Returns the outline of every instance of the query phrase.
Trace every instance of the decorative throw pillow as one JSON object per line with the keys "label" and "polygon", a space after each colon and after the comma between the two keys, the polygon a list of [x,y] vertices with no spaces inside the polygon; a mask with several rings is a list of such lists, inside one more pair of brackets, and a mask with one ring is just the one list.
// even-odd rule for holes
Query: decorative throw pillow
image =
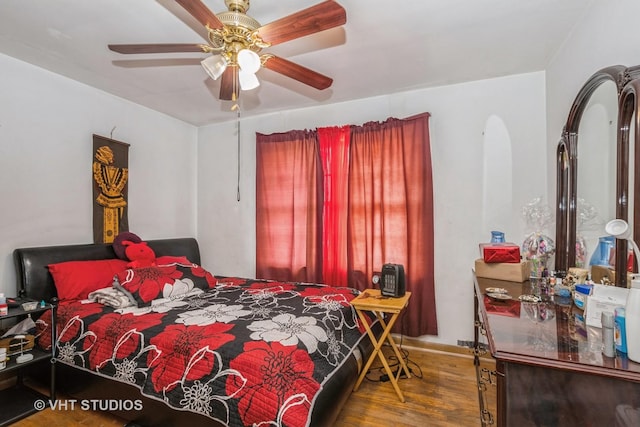
{"label": "decorative throw pillow", "polygon": [[68,300],[80,300],[88,298],[89,293],[112,285],[113,277],[127,269],[127,261],[119,259],[107,259],[105,260],[71,261],[48,265],[48,268],[53,278],[59,300],[63,301]]}
{"label": "decorative throw pillow", "polygon": [[153,300],[164,298],[181,298],[195,289],[204,290],[215,287],[217,281],[213,275],[199,266],[191,263],[186,265],[180,264],[170,264],[128,269],[118,274],[117,279],[113,284],[116,288],[130,295],[131,299],[137,303],[138,307],[150,306]]}
{"label": "decorative throw pillow", "polygon": [[156,265],[160,265],[160,266],[164,265],[173,264],[182,264],[186,266],[194,264],[192,262],[188,260],[185,256],[172,256],[168,255],[170,256],[160,256],[156,258]]}

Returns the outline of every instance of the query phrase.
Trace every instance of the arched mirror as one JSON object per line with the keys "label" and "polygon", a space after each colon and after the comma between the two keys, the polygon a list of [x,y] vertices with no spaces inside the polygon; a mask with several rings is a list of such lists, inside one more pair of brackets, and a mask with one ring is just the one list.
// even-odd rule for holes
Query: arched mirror
{"label": "arched mirror", "polygon": [[[633,230],[633,238],[637,243],[640,236],[640,203],[635,203],[636,196],[640,190],[640,151],[639,147],[640,141],[640,110],[639,105],[640,83],[640,65],[625,70],[624,85],[621,90],[619,101],[619,115],[617,141],[618,143],[616,209],[616,217],[624,219],[628,221]],[[627,256],[628,246],[626,241],[618,240],[616,248],[616,285],[627,287]],[[638,264],[634,264],[634,271],[638,272]]]}
{"label": "arched mirror", "polygon": [[576,195],[576,267],[587,267],[594,258],[602,261],[598,246],[600,239],[606,236],[605,225],[610,220],[616,218],[616,207],[615,203],[616,187],[618,107],[618,90],[615,82],[608,80],[601,83],[593,92],[589,98],[580,120],[578,129],[579,141],[576,148],[578,161]]}
{"label": "arched mirror", "polygon": [[[612,218],[621,218],[627,220],[633,228],[636,241],[640,235],[640,212],[634,202],[640,172],[638,156],[640,150],[635,149],[635,142],[640,140],[636,135],[638,128],[638,95],[640,88],[638,67],[628,68],[619,65],[605,68],[593,74],[580,90],[573,103],[557,150],[556,258],[556,270],[566,270],[573,266],[583,266],[588,269],[590,259],[597,246],[599,238],[605,236],[604,224]],[[627,245],[625,241],[618,240],[616,244],[615,268],[616,272],[616,285],[626,287]]]}

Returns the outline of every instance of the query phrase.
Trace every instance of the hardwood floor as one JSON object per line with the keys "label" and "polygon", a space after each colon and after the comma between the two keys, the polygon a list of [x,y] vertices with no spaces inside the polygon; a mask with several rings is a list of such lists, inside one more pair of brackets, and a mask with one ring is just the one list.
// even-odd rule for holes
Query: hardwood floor
{"label": "hardwood floor", "polygon": [[[477,427],[481,425],[479,416],[478,395],[475,370],[470,350],[462,347],[444,346],[430,346],[426,349],[404,345],[403,349],[408,351],[409,364],[414,376],[409,379],[401,379],[399,385],[405,397],[406,403],[400,402],[390,382],[378,382],[365,379],[357,392],[352,393],[335,423],[336,427],[378,427],[382,426]],[[48,409],[37,413],[14,424],[17,427],[50,427],[87,426],[104,427],[121,426],[125,423],[111,415],[80,410],[54,411]],[[379,377],[380,373],[372,368],[368,377],[372,379]],[[373,367],[380,367],[380,363],[374,363]]]}
{"label": "hardwood floor", "polygon": [[409,379],[400,379],[399,384],[405,397],[406,403],[400,402],[390,382],[373,382],[365,380],[357,392],[353,392],[338,418],[336,426],[347,427],[406,426],[450,427],[448,426],[475,427],[480,426],[478,395],[475,370],[470,350],[460,348],[460,354],[436,350],[426,350],[403,346],[409,353],[410,367],[415,375]]}

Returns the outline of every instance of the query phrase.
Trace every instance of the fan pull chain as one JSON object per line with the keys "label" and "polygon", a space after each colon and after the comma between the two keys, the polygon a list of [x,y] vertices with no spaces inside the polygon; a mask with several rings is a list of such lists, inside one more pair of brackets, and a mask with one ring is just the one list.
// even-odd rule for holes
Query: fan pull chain
{"label": "fan pull chain", "polygon": [[240,158],[240,146],[241,142],[240,125],[240,108],[238,104],[235,105],[237,112],[237,201],[239,202],[241,198],[240,195],[240,165],[241,167]]}

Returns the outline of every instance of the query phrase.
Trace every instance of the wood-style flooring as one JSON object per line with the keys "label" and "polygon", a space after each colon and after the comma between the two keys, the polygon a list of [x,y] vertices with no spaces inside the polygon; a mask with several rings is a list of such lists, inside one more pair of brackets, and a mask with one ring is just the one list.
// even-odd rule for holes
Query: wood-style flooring
{"label": "wood-style flooring", "polygon": [[[365,379],[357,392],[352,393],[336,421],[335,426],[348,427],[414,426],[419,427],[477,427],[481,425],[479,413],[478,394],[475,369],[470,349],[452,346],[430,346],[431,348],[416,348],[405,345],[403,349],[408,352],[409,365],[414,375],[409,379],[400,379],[399,383],[406,400],[405,404],[400,402],[390,382],[380,382]],[[107,414],[79,410],[55,411],[46,409],[12,425],[16,427],[62,427],[79,426],[108,427],[123,426],[125,422]],[[372,369],[368,377],[375,380],[380,375],[377,371]],[[373,367],[379,367],[380,363],[374,363]]]}
{"label": "wood-style flooring", "polygon": [[[456,353],[434,350],[425,350],[403,346],[404,350],[408,350],[409,366],[415,376],[409,379],[400,379],[399,384],[406,401],[400,402],[390,382],[373,382],[365,380],[357,392],[352,394],[338,417],[336,426],[345,427],[409,426],[448,427],[456,426],[465,427],[477,427],[481,425],[479,412],[478,393],[475,368],[470,350],[454,347],[460,351]],[[368,376],[374,377],[375,372]]]}

